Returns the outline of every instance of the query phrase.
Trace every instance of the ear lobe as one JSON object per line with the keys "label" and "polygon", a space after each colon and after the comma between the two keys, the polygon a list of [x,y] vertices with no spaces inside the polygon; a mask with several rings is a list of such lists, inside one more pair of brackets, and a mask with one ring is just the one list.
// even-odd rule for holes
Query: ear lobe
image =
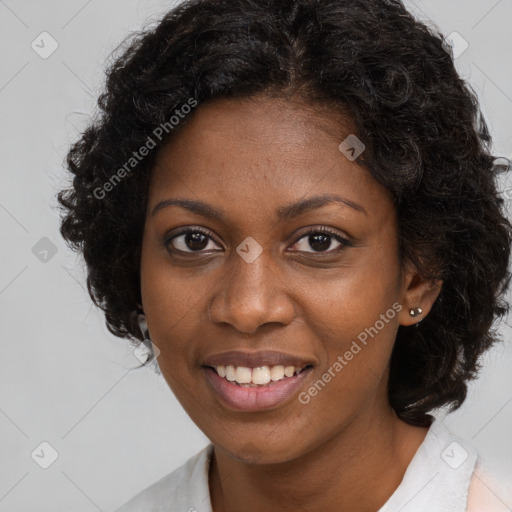
{"label": "ear lobe", "polygon": [[[400,325],[409,326],[419,322],[428,315],[441,291],[443,282],[442,280],[434,280],[425,278],[416,273],[408,273],[406,281],[407,288],[404,292],[402,302],[403,308],[400,312],[399,317],[399,321]],[[417,308],[421,308],[421,313],[412,313]]]}

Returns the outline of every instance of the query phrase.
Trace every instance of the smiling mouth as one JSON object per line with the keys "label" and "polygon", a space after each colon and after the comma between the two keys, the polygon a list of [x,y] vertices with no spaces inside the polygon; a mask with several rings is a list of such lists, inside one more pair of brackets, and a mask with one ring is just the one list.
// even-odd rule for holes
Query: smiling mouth
{"label": "smiling mouth", "polygon": [[253,368],[249,367],[229,365],[220,365],[216,366],[206,366],[213,370],[221,377],[228,381],[241,387],[265,387],[272,386],[273,384],[293,377],[312,367],[312,365],[307,365],[302,367],[278,365],[272,366],[261,366]]}

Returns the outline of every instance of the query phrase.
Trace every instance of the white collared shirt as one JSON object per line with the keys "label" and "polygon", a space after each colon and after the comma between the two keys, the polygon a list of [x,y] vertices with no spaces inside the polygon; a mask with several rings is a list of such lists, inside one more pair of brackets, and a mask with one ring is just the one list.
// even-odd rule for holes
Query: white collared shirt
{"label": "white collared shirt", "polygon": [[[424,440],[413,457],[399,486],[388,500],[377,512],[512,512],[512,479],[507,487],[485,468],[476,451],[469,441],[452,435],[440,421],[434,420]],[[115,512],[212,512],[208,482],[208,477],[213,445],[209,444],[183,465],[139,493]]]}

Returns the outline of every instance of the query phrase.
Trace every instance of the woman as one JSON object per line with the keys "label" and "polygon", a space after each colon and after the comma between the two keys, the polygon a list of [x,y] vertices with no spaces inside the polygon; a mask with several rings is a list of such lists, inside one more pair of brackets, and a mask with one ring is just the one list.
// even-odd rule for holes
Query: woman
{"label": "woman", "polygon": [[508,287],[511,229],[495,184],[499,168],[490,152],[490,137],[474,93],[459,77],[441,36],[415,19],[398,0],[198,0],[181,3],[152,28],[136,35],[109,68],[106,91],[99,99],[100,114],[70,150],[67,161],[74,185],[58,195],[64,212],[61,235],[86,258],[90,296],[105,313],[108,329],[119,337],[146,341],[161,373],[190,417],[212,442],[180,468],[134,497],[120,512],[148,510],[218,512],[276,510],[435,511],[505,510],[505,494],[486,491],[480,458],[469,442],[454,437],[429,412],[446,406],[455,411],[466,398],[467,382],[476,376],[480,356],[499,339],[491,324],[509,311],[503,296]]}

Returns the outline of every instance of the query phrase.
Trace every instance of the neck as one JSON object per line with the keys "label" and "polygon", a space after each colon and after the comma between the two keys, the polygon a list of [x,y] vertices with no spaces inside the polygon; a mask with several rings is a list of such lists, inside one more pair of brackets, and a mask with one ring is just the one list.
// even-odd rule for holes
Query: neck
{"label": "neck", "polygon": [[210,469],[209,482],[213,512],[254,512],[295,511],[299,508],[305,510],[333,510],[357,512],[376,511],[386,502],[399,485],[409,464],[425,437],[428,429],[409,425],[400,420],[390,408],[385,415],[375,415],[361,414],[329,439],[297,459],[278,464],[248,465],[215,448]]}

